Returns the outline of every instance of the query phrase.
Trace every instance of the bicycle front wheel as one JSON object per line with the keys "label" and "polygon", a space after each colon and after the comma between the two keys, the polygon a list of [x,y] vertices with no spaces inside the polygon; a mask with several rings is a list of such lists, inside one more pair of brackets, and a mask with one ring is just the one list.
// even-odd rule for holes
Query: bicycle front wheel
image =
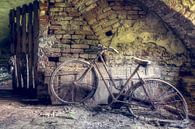
{"label": "bicycle front wheel", "polygon": [[129,109],[133,115],[137,117],[145,120],[163,122],[173,123],[180,124],[179,122],[183,122],[184,123],[188,122],[188,111],[187,104],[184,98],[180,92],[172,85],[167,82],[164,81],[159,79],[146,79],[143,84],[138,85],[133,88],[131,93],[130,96],[130,104]]}
{"label": "bicycle front wheel", "polygon": [[[70,61],[62,63],[59,67],[56,68],[51,77],[50,84],[51,90],[53,95],[59,100],[63,103],[68,104],[81,103],[90,98],[93,96],[97,88],[98,84],[98,78],[94,67],[86,72],[85,72],[90,66],[90,64],[88,62],[79,60],[70,60]],[[82,75],[82,79],[81,77]]]}

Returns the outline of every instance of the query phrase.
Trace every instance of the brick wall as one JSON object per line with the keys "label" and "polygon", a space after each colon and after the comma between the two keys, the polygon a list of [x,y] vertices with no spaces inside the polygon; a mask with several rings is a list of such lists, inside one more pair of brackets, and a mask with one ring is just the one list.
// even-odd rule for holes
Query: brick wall
{"label": "brick wall", "polygon": [[172,26],[172,30],[176,32],[186,45],[189,49],[194,49],[194,36],[195,30],[194,26],[195,22],[195,14],[194,16],[195,8],[195,2],[190,0],[171,0],[173,1],[166,0],[162,2],[163,1],[149,0],[143,0],[145,1],[139,0],[141,2],[145,2],[143,3],[149,10],[153,11],[159,15],[165,23],[166,22],[171,28]]}
{"label": "brick wall", "polygon": [[167,25],[171,27],[173,32],[179,37],[185,46],[189,51],[190,60],[180,68],[180,75],[181,81],[180,86],[186,93],[185,99],[186,98],[189,105],[190,109],[191,112],[195,113],[194,107],[195,103],[194,98],[195,100],[195,91],[194,87],[195,83],[195,69],[194,65],[195,59],[195,12],[195,1],[187,0],[166,0],[162,1],[150,0],[139,0],[147,9],[151,11],[156,13]]}
{"label": "brick wall", "polygon": [[[150,0],[144,5],[140,3],[132,1],[116,0],[71,0],[67,1],[63,0],[54,0],[46,1],[43,0],[40,6],[40,19],[41,23],[40,36],[39,59],[39,72],[45,75],[44,85],[48,85],[49,80],[52,72],[56,67],[64,61],[74,58],[80,58],[88,60],[96,55],[88,52],[99,43],[109,46],[110,45],[120,51],[120,54],[106,53],[106,57],[110,72],[114,73],[114,78],[116,79],[121,78],[125,80],[135,67],[135,64],[132,63],[131,56],[141,57],[153,61],[152,65],[146,69],[141,69],[140,72],[143,77],[154,77],[161,78],[177,85],[179,78],[179,72],[182,66],[189,65],[191,60],[188,47],[180,34],[175,32],[176,25],[171,25],[173,24],[167,16],[162,18],[159,11],[161,8],[163,11],[163,7],[169,7],[162,3],[160,7],[158,6],[152,11],[147,8],[153,5]],[[51,58],[59,58],[58,62],[51,61]]]}

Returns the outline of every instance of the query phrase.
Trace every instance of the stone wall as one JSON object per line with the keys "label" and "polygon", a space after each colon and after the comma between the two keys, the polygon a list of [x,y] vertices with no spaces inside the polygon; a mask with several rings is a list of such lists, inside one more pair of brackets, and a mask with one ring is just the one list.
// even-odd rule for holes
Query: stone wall
{"label": "stone wall", "polygon": [[[45,65],[45,61],[46,60],[48,61],[48,57],[59,57],[59,64],[64,61],[68,58],[80,58],[87,59],[92,57],[92,55],[88,53],[89,49],[93,46],[98,44],[99,42],[97,37],[93,32],[88,24],[83,17],[80,12],[79,12],[75,9],[73,4],[66,2],[51,2],[47,4],[43,4],[42,6],[47,5],[45,6],[49,6],[48,12],[49,16],[41,16],[41,21],[43,21],[47,19],[46,24],[41,24],[41,30],[42,30],[40,38],[40,47],[39,54],[41,58],[40,58],[40,71],[45,70],[43,71],[48,72],[49,76],[53,70],[52,68],[52,71],[47,71],[47,67],[55,67],[55,63],[53,62],[52,61]],[[45,60],[41,60],[43,57]]]}
{"label": "stone wall", "polygon": [[188,50],[189,48],[191,58],[192,58],[191,64],[193,65],[195,60],[194,61],[195,54],[194,45],[195,41],[194,38],[195,40],[194,34],[195,36],[195,14],[194,16],[195,8],[195,2],[191,0],[171,0],[173,1],[165,0],[161,1],[151,0],[147,0],[142,2],[142,0],[138,0],[142,3],[143,3],[146,8],[151,11],[156,13],[168,26],[172,28],[172,30],[182,41],[185,45]]}
{"label": "stone wall", "polygon": [[[57,4],[60,2],[57,2],[54,4],[52,4],[51,0],[49,4],[50,10],[48,10],[49,16],[47,16],[49,20],[48,23],[46,32],[48,31],[49,35],[48,36],[55,35],[56,41],[61,43],[54,43],[52,48],[67,48],[65,53],[75,53],[75,51],[80,54],[79,50],[71,50],[70,45],[74,46],[75,43],[79,48],[78,44],[88,44],[95,45],[101,43],[107,46],[111,44],[111,46],[116,48],[121,51],[121,55],[133,55],[142,57],[144,56],[160,63],[161,64],[180,66],[187,61],[188,56],[188,52],[186,51],[185,47],[180,39],[174,35],[172,31],[167,27],[159,17],[154,14],[146,12],[143,9],[136,5],[126,5],[122,2],[108,1],[109,2],[100,1],[91,3],[90,7],[85,7],[86,11],[78,9],[83,9],[84,7],[77,7],[79,3],[75,4],[75,7],[69,8],[72,3],[68,7],[67,3],[60,4],[60,8]],[[110,36],[108,36],[105,34],[110,31],[117,34]],[[90,46],[80,46],[88,48]],[[62,50],[53,50],[57,52]],[[56,56],[60,56],[59,52]],[[71,16],[67,15],[71,13]],[[71,10],[73,12],[68,12]]]}
{"label": "stone wall", "polygon": [[[121,79],[123,82],[131,74],[136,65],[132,62],[131,57],[134,56],[150,60],[153,62],[147,69],[142,68],[139,73],[144,77],[151,77],[160,78],[170,82],[175,85],[179,83],[180,77],[184,78],[184,84],[186,79],[180,73],[184,73],[193,67],[193,54],[194,50],[193,43],[194,39],[193,4],[186,5],[183,1],[157,1],[147,0],[143,2],[142,0],[137,1],[133,0],[67,0],[69,1],[61,0],[43,0],[40,7],[40,17],[41,23],[39,57],[39,70],[45,77],[44,86],[48,84],[52,71],[60,64],[64,61],[74,58],[80,58],[85,60],[89,60],[97,55],[90,53],[92,48],[99,43],[116,48],[120,54],[106,53],[106,62],[109,67],[109,71],[114,74],[114,79]],[[184,94],[192,85],[192,83],[188,86],[180,85],[176,86],[181,89]]]}
{"label": "stone wall", "polygon": [[[121,68],[132,69],[135,67],[130,57],[135,56],[151,60],[155,63],[147,69],[150,72],[142,72],[144,76],[153,76],[164,79],[176,84],[178,78],[179,67],[188,61],[188,53],[180,39],[176,37],[169,27],[155,14],[147,11],[141,6],[139,4],[125,1],[104,0],[94,1],[80,1],[74,0],[70,1],[58,0],[50,0],[50,2],[43,2],[41,5],[41,27],[40,48],[39,52],[40,56],[40,61],[39,70],[44,73],[46,77],[46,81],[47,85],[51,74],[55,67],[63,61],[68,60],[68,58],[78,58],[89,59],[95,56],[88,53],[91,48],[99,43],[109,46],[110,45],[119,50],[120,54],[107,53],[106,56],[108,65],[114,70],[118,69],[119,72],[112,71],[117,76],[125,74]],[[59,57],[59,62],[50,62],[48,57]],[[111,32],[111,36],[107,35]]]}
{"label": "stone wall", "polygon": [[180,83],[180,87],[183,87],[181,91],[185,91],[186,98],[190,108],[191,112],[195,113],[194,107],[195,103],[194,98],[195,100],[195,92],[194,88],[195,84],[195,66],[194,68],[195,60],[195,32],[195,1],[193,0],[171,0],[173,1],[167,0],[160,1],[152,0],[143,0],[145,1],[140,0],[145,7],[149,10],[156,13],[165,22],[172,30],[181,40],[189,51],[190,53],[190,60],[184,65],[180,68],[180,78],[182,78]]}

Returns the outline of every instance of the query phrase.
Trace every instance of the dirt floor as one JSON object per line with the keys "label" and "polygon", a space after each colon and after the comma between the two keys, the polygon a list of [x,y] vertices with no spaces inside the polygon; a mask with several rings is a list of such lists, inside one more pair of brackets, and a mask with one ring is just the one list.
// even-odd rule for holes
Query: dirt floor
{"label": "dirt floor", "polygon": [[[25,104],[14,100],[0,99],[0,129],[177,129],[174,127],[169,127],[157,126],[136,120],[121,113],[101,112],[98,113],[90,111],[87,109],[83,107],[73,106],[62,106],[40,105]],[[192,121],[187,129],[195,129],[193,122]]]}

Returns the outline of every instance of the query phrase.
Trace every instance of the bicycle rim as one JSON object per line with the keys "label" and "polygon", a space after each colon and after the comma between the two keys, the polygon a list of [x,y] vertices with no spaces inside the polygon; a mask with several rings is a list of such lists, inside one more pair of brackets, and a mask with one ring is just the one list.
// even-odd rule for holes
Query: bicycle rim
{"label": "bicycle rim", "polygon": [[56,69],[53,73],[51,77],[50,84],[52,93],[56,99],[57,98],[60,102],[67,104],[81,103],[90,98],[93,96],[97,88],[98,84],[98,77],[94,68],[93,68],[89,71],[87,73],[84,77],[75,84],[74,82],[79,78],[90,65],[88,62],[79,60],[71,60],[63,63],[58,67]]}
{"label": "bicycle rim", "polygon": [[135,117],[145,120],[150,121],[155,121],[176,124],[184,124],[188,123],[188,109],[187,104],[184,98],[180,92],[172,85],[167,82],[164,81],[159,79],[147,79],[145,80],[144,81],[144,85],[138,85],[133,88],[131,93],[130,96],[130,110]]}

